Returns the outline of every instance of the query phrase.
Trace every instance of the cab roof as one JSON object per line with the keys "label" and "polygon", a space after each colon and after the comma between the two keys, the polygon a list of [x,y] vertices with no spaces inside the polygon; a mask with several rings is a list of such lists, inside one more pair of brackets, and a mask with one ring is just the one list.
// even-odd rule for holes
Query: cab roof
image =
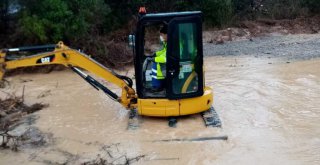
{"label": "cab roof", "polygon": [[162,20],[166,20],[171,19],[175,17],[183,17],[194,16],[198,15],[198,16],[202,17],[202,12],[200,11],[186,11],[184,12],[177,12],[161,13],[152,13],[141,15],[140,14],[140,19],[139,19],[140,21],[145,20],[155,20],[153,19],[160,20],[158,19]]}

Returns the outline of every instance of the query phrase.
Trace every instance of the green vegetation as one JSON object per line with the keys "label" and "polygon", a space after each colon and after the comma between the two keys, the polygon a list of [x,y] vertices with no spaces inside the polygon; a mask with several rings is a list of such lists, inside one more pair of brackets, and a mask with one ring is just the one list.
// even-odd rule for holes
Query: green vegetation
{"label": "green vegetation", "polygon": [[[124,0],[0,0],[0,35],[1,39],[0,46],[3,47],[28,45],[54,43],[61,40],[72,46],[83,49],[91,54],[99,55],[96,58],[100,60],[107,60],[113,57],[112,53],[127,53],[130,51],[125,50],[125,46],[126,35],[132,31],[133,20],[140,6],[146,6],[148,12],[164,12],[194,10],[199,10],[203,11],[205,19],[206,27],[223,27],[244,20],[252,20],[260,18],[283,19],[290,19],[302,16],[308,16],[320,12],[320,0],[134,0],[130,1]],[[111,46],[120,42],[121,46]],[[116,48],[119,50],[109,50],[110,47]]]}
{"label": "green vegetation", "polygon": [[110,9],[106,3],[102,0],[89,0],[91,1],[84,0],[80,1],[76,0],[20,0],[19,4],[21,7],[20,11],[17,13],[18,17],[17,22],[18,26],[17,29],[20,33],[20,36],[28,40],[29,39],[37,43],[57,42],[61,40],[75,40],[86,36],[92,33],[103,33],[105,20],[110,12]]}

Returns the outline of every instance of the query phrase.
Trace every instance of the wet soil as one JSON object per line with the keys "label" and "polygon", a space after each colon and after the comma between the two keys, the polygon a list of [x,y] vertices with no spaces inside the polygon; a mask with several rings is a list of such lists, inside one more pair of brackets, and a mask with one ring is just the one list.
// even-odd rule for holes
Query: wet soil
{"label": "wet soil", "polygon": [[[6,151],[0,151],[0,164],[77,164],[95,161],[99,157],[108,157],[110,162],[124,155],[128,158],[144,157],[132,163],[137,164],[251,164],[255,162],[262,164],[320,164],[320,125],[319,121],[320,115],[319,103],[320,99],[320,59],[316,59],[304,61],[296,61],[289,63],[280,58],[274,58],[246,56],[235,56],[223,57],[205,57],[206,71],[206,84],[214,89],[215,97],[214,107],[220,116],[223,124],[223,128],[205,128],[200,115],[193,115],[179,119],[177,128],[168,128],[166,119],[158,118],[142,117],[142,123],[138,130],[127,130],[128,112],[118,104],[111,100],[102,93],[95,90],[75,74],[69,71],[55,72],[48,74],[25,74],[8,77],[11,85],[3,90],[10,91],[21,91],[22,87],[26,85],[25,96],[25,101],[30,103],[39,102],[49,103],[50,107],[36,113],[39,117],[33,125],[47,133],[52,133],[53,144],[40,148],[27,148],[17,153]],[[230,138],[226,141],[215,140],[201,141],[161,141],[168,139],[188,139],[208,137],[222,136],[226,135]],[[126,160],[121,158],[115,161],[120,164]],[[50,95],[41,95],[48,90],[50,90]],[[113,90],[120,92],[116,87],[109,85]],[[130,70],[128,74],[132,75],[134,71]],[[110,147],[106,152],[105,146]],[[20,81],[29,79],[33,81]]]}
{"label": "wet soil", "polygon": [[230,42],[226,42],[223,44],[218,45],[211,43],[204,43],[204,56],[238,56],[245,55],[259,57],[280,58],[291,61],[293,60],[300,59],[298,60],[305,59],[303,60],[310,59],[320,57],[320,33],[316,34],[309,34],[287,35],[285,36],[273,33],[268,35],[270,36],[257,37],[250,40],[241,40]]}
{"label": "wet soil", "polygon": [[[200,115],[195,115],[179,118],[176,128],[169,128],[167,119],[161,118],[142,117],[140,128],[136,130],[127,130],[128,118],[128,111],[110,99],[101,92],[97,91],[75,74],[68,70],[46,74],[39,73],[35,74],[27,73],[6,77],[10,84],[1,91],[12,93],[20,93],[25,85],[25,93],[24,100],[26,104],[43,103],[51,105],[36,113],[36,120],[29,125],[35,127],[45,134],[50,134],[49,145],[37,147],[27,147],[16,153],[9,150],[0,151],[0,164],[70,164],[93,163],[105,160],[114,164],[124,164],[128,160],[132,160],[130,164],[238,164],[242,165],[251,164],[286,164],[290,165],[301,164],[316,165],[320,163],[320,110],[319,106],[320,98],[320,69],[319,34],[307,35],[301,35],[273,36],[230,42],[219,45],[204,43],[206,85],[212,87],[214,91],[214,106],[222,121],[222,128],[206,128]],[[228,136],[228,140],[207,140],[203,141],[183,140],[169,140],[173,139],[214,139],[221,136]],[[117,93],[121,92],[115,86],[99,79]],[[133,70],[129,69],[126,75],[133,77]]]}

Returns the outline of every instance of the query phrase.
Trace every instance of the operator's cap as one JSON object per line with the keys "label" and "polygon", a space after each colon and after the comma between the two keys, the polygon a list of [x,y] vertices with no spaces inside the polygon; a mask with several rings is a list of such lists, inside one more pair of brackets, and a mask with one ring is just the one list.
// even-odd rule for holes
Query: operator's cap
{"label": "operator's cap", "polygon": [[168,27],[165,23],[161,29],[160,28],[160,33],[167,34],[168,28]]}

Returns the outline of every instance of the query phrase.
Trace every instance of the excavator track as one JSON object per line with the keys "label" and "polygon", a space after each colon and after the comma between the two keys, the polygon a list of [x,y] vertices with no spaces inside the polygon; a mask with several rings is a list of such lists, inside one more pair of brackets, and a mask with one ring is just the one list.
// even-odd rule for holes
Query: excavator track
{"label": "excavator track", "polygon": [[[201,115],[204,121],[205,126],[208,127],[210,126],[215,127],[220,127],[222,126],[221,121],[217,113],[213,107],[210,108],[210,109],[201,113]],[[127,129],[130,130],[137,130],[139,127],[140,122],[139,119],[139,115],[136,109],[132,109],[134,110],[130,110],[129,114],[128,125]],[[172,120],[169,120],[169,125],[170,127],[176,127],[176,119],[175,121],[174,126],[172,125],[170,125],[170,121]],[[177,118],[173,118],[175,119]]]}
{"label": "excavator track", "polygon": [[210,108],[210,109],[201,113],[202,119],[203,117],[204,122],[207,127],[211,126],[214,127],[220,127],[222,126],[221,121],[217,113],[213,107]]}
{"label": "excavator track", "polygon": [[139,116],[137,110],[138,109],[132,109],[134,110],[130,110],[129,114],[128,125],[127,129],[130,130],[135,130],[139,128],[139,122],[140,124],[139,120]]}

